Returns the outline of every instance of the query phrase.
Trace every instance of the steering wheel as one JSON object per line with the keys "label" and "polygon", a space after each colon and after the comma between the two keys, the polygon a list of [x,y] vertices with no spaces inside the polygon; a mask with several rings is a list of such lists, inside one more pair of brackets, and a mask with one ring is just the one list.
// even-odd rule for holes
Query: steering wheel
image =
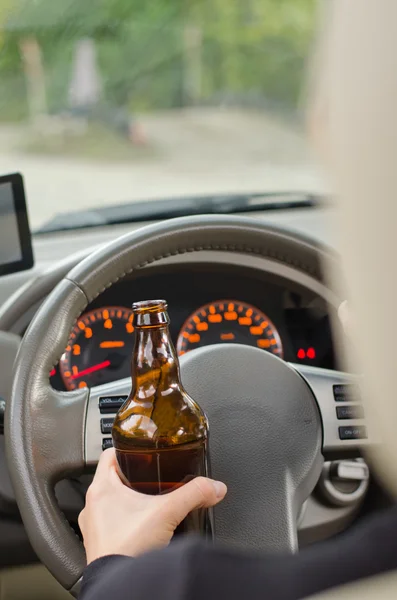
{"label": "steering wheel", "polygon": [[[235,253],[287,263],[308,277],[322,281],[320,258],[330,258],[329,253],[307,240],[267,226],[251,218],[215,216],[198,216],[171,220],[137,230],[120,238],[91,255],[71,270],[49,295],[33,319],[22,341],[15,365],[12,394],[6,413],[6,438],[8,465],[21,515],[33,548],[41,560],[64,587],[76,595],[85,562],[84,547],[58,506],[54,491],[56,481],[96,465],[102,449],[99,398],[128,395],[131,382],[127,379],[89,389],[85,388],[70,392],[55,391],[49,383],[49,373],[64,351],[72,326],[87,305],[104,290],[129,273],[171,255],[208,250]],[[297,547],[297,519],[300,509],[318,480],[324,456],[342,457],[373,441],[363,417],[341,433],[334,394],[345,395],[345,385],[354,383],[354,377],[345,373],[289,364],[264,350],[235,344],[221,344],[197,349],[181,358],[182,378],[186,389],[208,414],[210,425],[210,450],[213,476],[226,482],[229,489],[228,497],[215,511],[216,537],[237,546],[280,551],[295,551]]]}

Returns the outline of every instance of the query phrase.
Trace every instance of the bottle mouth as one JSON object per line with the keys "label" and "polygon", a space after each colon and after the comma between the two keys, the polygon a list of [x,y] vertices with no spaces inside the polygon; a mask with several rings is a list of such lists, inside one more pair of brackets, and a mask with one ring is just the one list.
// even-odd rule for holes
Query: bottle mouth
{"label": "bottle mouth", "polygon": [[147,300],[133,303],[132,308],[135,316],[134,321],[134,325],[138,328],[144,328],[159,327],[168,325],[169,321],[167,310],[168,305],[166,301],[157,299],[158,300]]}
{"label": "bottle mouth", "polygon": [[168,307],[167,301],[162,299],[158,299],[156,300],[148,300],[136,302],[132,303],[132,310],[137,314],[152,313],[166,311]]}

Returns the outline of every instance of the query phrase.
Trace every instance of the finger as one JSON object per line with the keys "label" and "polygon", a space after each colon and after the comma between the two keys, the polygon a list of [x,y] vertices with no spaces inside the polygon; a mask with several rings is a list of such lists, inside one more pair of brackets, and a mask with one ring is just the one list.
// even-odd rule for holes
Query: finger
{"label": "finger", "polygon": [[116,454],[114,448],[109,448],[102,452],[97,467],[93,481],[96,483],[100,483],[108,480],[111,473],[114,473],[117,466],[117,461]]}
{"label": "finger", "polygon": [[166,510],[170,519],[175,520],[178,524],[193,510],[203,507],[207,508],[215,505],[223,499],[227,491],[226,485],[222,482],[202,477],[197,477],[188,483],[182,486],[173,492],[163,497],[166,501]]}
{"label": "finger", "polygon": [[78,524],[81,531],[84,527],[85,515],[86,515],[85,508],[83,508],[79,514],[78,517]]}
{"label": "finger", "polygon": [[[125,481],[120,476],[120,471],[116,455],[114,448],[108,448],[101,455],[92,484],[95,488],[117,489],[126,487]],[[130,492],[136,494],[140,493],[129,488]]]}

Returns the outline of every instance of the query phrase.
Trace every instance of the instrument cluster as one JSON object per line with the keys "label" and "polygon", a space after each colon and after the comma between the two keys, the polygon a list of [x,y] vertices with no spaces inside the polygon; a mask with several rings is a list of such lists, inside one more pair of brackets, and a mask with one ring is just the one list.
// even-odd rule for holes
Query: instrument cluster
{"label": "instrument cluster", "polygon": [[123,281],[106,290],[80,317],[71,331],[68,343],[58,365],[50,374],[51,382],[56,389],[71,390],[83,387],[92,387],[129,376],[131,372],[131,357],[135,340],[134,316],[130,307],[134,301],[160,297],[164,297],[168,302],[171,321],[171,334],[179,356],[199,347],[212,344],[233,343],[250,345],[274,354],[285,360],[333,369],[335,364],[329,321],[328,309],[324,301],[309,291],[289,288],[285,283],[273,278],[265,283],[253,277],[241,274],[238,280],[227,273],[198,271],[182,274],[176,272],[143,277],[138,281]]}

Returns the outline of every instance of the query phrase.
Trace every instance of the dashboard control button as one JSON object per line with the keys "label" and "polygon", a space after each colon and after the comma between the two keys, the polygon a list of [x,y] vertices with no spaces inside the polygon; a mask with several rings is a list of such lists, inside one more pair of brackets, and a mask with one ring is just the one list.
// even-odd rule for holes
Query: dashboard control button
{"label": "dashboard control button", "polygon": [[111,418],[102,418],[101,421],[101,432],[105,434],[106,433],[111,433],[112,428],[114,420],[112,416]]}
{"label": "dashboard control button", "polygon": [[333,386],[333,392],[335,401],[340,402],[347,402],[356,401],[360,400],[358,393],[357,387],[353,384],[339,384]]}
{"label": "dashboard control button", "polygon": [[360,419],[364,418],[364,411],[362,405],[343,405],[341,406],[336,406],[337,420],[348,419]]}
{"label": "dashboard control button", "polygon": [[105,450],[109,448],[113,447],[113,442],[112,438],[103,438],[102,446],[102,450]]}
{"label": "dashboard control button", "polygon": [[128,396],[105,396],[99,398],[99,409],[102,414],[111,413],[115,413],[123,404],[127,400]]}
{"label": "dashboard control button", "polygon": [[356,426],[352,425],[350,426],[345,426],[339,427],[339,439],[344,440],[367,439],[367,430],[365,426]]}

